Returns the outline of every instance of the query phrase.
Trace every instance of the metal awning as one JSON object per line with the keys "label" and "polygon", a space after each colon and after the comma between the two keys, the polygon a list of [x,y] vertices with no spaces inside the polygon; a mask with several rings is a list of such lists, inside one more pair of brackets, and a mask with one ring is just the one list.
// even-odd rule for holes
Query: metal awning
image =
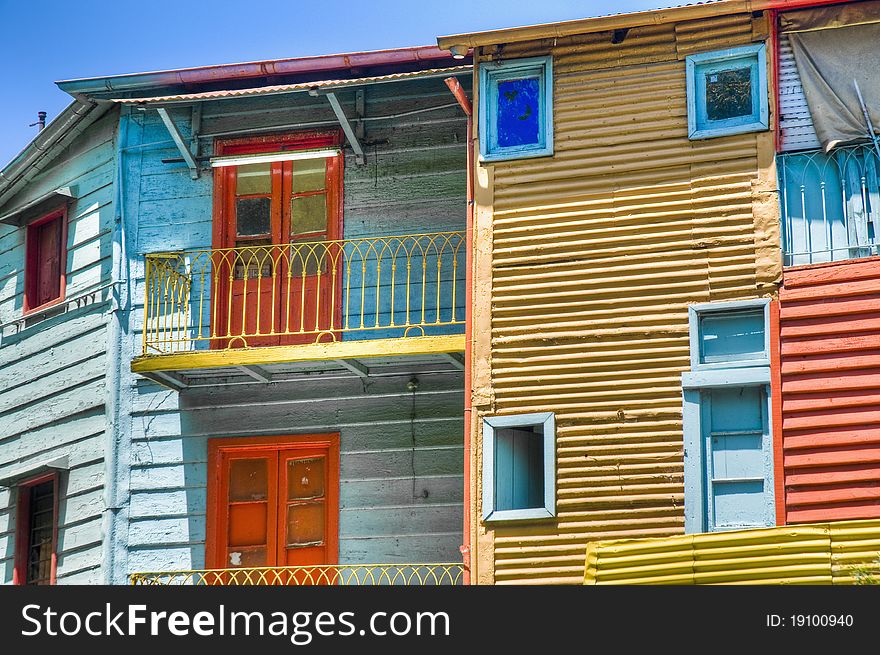
{"label": "metal awning", "polygon": [[70,468],[68,455],[66,455],[46,460],[40,461],[15,470],[8,474],[0,477],[0,487],[10,487],[14,486],[18,483],[37,476],[51,471],[66,470]]}
{"label": "metal awning", "polygon": [[17,224],[22,215],[28,210],[33,208],[56,197],[73,198],[73,193],[70,187],[60,187],[40,196],[33,200],[10,211],[0,214],[0,224]]}
{"label": "metal awning", "polygon": [[358,78],[316,81],[242,89],[214,91],[139,98],[115,98],[108,101],[119,104],[134,105],[190,103],[200,101],[280,94],[318,90],[330,90],[343,88],[424,78],[440,77],[468,72],[472,69],[470,65],[457,66]]}

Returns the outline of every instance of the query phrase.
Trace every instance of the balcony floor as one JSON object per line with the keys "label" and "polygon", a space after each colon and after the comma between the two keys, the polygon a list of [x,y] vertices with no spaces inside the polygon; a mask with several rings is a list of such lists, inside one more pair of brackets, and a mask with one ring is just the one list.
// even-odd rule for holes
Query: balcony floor
{"label": "balcony floor", "polygon": [[167,387],[178,390],[222,384],[255,384],[303,378],[356,376],[361,378],[410,373],[455,373],[463,370],[464,334],[366,340],[220,350],[202,350],[136,357],[132,362],[130,370]]}

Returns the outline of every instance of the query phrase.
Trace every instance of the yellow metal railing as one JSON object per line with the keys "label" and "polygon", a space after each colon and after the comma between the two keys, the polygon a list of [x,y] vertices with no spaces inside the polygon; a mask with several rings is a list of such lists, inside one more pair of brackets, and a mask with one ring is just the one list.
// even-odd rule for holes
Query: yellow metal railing
{"label": "yellow metal railing", "polygon": [[457,563],[428,563],[422,564],[315,565],[307,566],[245,568],[134,573],[130,577],[131,585],[147,585],[170,586],[186,585],[227,586],[262,585],[296,586],[309,585],[368,586],[392,585],[396,586],[461,585],[465,566]]}
{"label": "yellow metal railing", "polygon": [[172,353],[203,348],[230,348],[334,341],[343,338],[389,338],[454,332],[464,328],[464,306],[465,252],[463,231],[437,233],[214,249],[146,255],[143,348],[144,355]]}

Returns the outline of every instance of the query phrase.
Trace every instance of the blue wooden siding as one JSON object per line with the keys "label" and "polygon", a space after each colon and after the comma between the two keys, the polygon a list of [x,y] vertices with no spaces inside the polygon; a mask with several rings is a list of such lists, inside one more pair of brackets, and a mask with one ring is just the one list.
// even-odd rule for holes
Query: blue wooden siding
{"label": "blue wooden siding", "polygon": [[[117,426],[119,505],[113,529],[120,557],[113,581],[124,584],[128,572],[204,566],[207,439],[219,437],[331,432],[341,433],[340,562],[404,562],[460,559],[463,481],[463,381],[460,373],[421,375],[413,415],[407,375],[365,380],[347,377],[184,391],[181,396],[122,369],[121,418]],[[465,121],[457,105],[443,110],[366,124],[367,164],[359,167],[350,156],[345,165],[344,238],[463,230],[465,213]],[[124,217],[129,245],[128,274],[132,282],[127,334],[123,341],[123,362],[141,353],[145,253],[211,247],[212,177],[210,171],[191,181],[186,165],[160,161],[179,157],[155,112],[124,111]],[[292,123],[318,123],[329,128],[337,125],[326,99],[297,95],[206,102],[201,118],[204,135],[270,128]],[[440,79],[367,88],[366,116],[402,114],[412,109],[455,103]],[[186,138],[190,137],[188,111],[172,112]],[[339,94],[346,111],[353,116],[353,91]],[[457,316],[464,318],[464,287],[457,292]],[[211,154],[211,139],[202,140],[202,154]]]}
{"label": "blue wooden siding", "polygon": [[[59,583],[102,583],[102,520],[104,509],[104,452],[106,433],[107,316],[110,308],[109,289],[99,290],[79,307],[57,316],[30,320],[22,330],[8,323],[21,317],[23,296],[24,228],[0,224],[0,324],[6,324],[0,343],[0,476],[61,455],[69,455],[70,470],[62,476],[60,488],[57,579]],[[71,186],[75,199],[69,206],[67,248],[67,299],[106,286],[110,275],[114,221],[115,138],[118,113],[112,110],[90,127],[42,173],[3,208],[15,208],[58,187]],[[11,582],[13,571],[16,491],[0,487],[0,582]]]}
{"label": "blue wooden siding", "polygon": [[[344,239],[464,230],[465,212],[465,119],[441,79],[433,79],[375,86],[366,89],[366,116],[376,118],[434,106],[451,105],[440,110],[393,119],[366,123],[367,165],[357,166],[352,155],[346,159],[344,179]],[[209,171],[193,182],[185,164],[162,163],[162,159],[180,158],[156,112],[130,111],[124,118],[131,123],[127,148],[127,193],[138,193],[129,218],[136,232],[135,243],[138,256],[152,252],[210,248],[212,244],[212,177]],[[298,94],[206,102],[202,110],[202,135],[225,134],[237,130],[277,130],[279,125],[298,124],[334,130],[338,125],[326,99]],[[452,254],[443,254],[441,321],[451,318],[454,295],[456,319],[464,320],[464,247],[459,248],[457,282],[452,280]],[[361,271],[353,270],[350,295],[344,291],[343,306],[369,308],[364,314],[365,325],[376,325],[374,271],[366,273],[367,293],[360,295]],[[390,318],[390,266],[383,266],[379,325]],[[345,339],[400,337],[402,330],[379,330],[343,335]],[[414,258],[413,263],[419,270],[427,263],[430,290],[436,279],[436,257]],[[190,138],[188,109],[178,109],[171,112],[185,139]],[[135,310],[142,313],[143,273],[137,274],[134,292]],[[348,115],[354,117],[354,91],[339,92],[340,100]],[[464,326],[430,327],[428,334],[461,333]],[[196,300],[201,289],[211,283],[209,274],[195,281],[191,297]],[[403,321],[405,314],[399,310],[406,290],[399,290],[395,300],[395,320]],[[203,155],[211,155],[213,138],[201,139]],[[420,284],[410,289],[411,299],[421,298]],[[432,303],[425,319],[437,320]],[[193,303],[189,316],[198,317],[198,309]]]}
{"label": "blue wooden siding", "polygon": [[355,377],[306,382],[298,381],[241,387],[188,390],[183,398],[148,381],[138,380],[133,387],[129,523],[127,528],[129,573],[146,570],[198,567],[204,566],[207,442],[208,438],[341,432],[340,563],[354,563],[456,560],[461,539],[463,449],[463,394],[460,374],[423,380],[412,411],[413,395],[406,390],[409,375],[377,379],[365,384]]}

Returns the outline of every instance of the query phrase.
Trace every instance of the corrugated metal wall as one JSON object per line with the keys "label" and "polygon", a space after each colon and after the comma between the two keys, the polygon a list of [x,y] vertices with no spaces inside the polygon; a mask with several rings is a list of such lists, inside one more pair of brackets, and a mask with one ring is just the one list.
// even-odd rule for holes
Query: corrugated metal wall
{"label": "corrugated metal wall", "polygon": [[852,584],[855,579],[855,567],[862,567],[880,574],[874,561],[880,551],[880,520],[819,524],[692,535],[661,539],[626,540],[591,543],[588,547],[584,584]]}
{"label": "corrugated metal wall", "polygon": [[786,270],[780,296],[782,402],[785,491],[787,522],[798,522],[880,517],[880,334],[880,258]]}
{"label": "corrugated metal wall", "polygon": [[[610,32],[504,47],[504,59],[550,53],[554,54],[555,154],[553,158],[496,163],[492,177],[478,173],[478,200],[476,269],[478,278],[491,259],[491,288],[477,280],[475,308],[492,305],[490,353],[479,335],[475,337],[475,362],[490,362],[491,394],[475,387],[474,402],[481,415],[552,411],[557,415],[558,521],[527,525],[481,526],[478,535],[477,580],[500,583],[580,583],[583,573],[585,544],[594,539],[683,533],[683,468],[680,373],[689,366],[687,303],[746,298],[772,292],[779,275],[777,209],[761,185],[772,179],[772,135],[748,134],[702,141],[688,141],[684,55],[718,49],[762,39],[763,21],[742,15],[694,22],[631,29],[622,44],[612,46]],[[477,387],[485,377],[478,369],[474,374]],[[753,207],[760,203],[765,209],[759,218]],[[493,233],[491,252],[483,243]]]}

